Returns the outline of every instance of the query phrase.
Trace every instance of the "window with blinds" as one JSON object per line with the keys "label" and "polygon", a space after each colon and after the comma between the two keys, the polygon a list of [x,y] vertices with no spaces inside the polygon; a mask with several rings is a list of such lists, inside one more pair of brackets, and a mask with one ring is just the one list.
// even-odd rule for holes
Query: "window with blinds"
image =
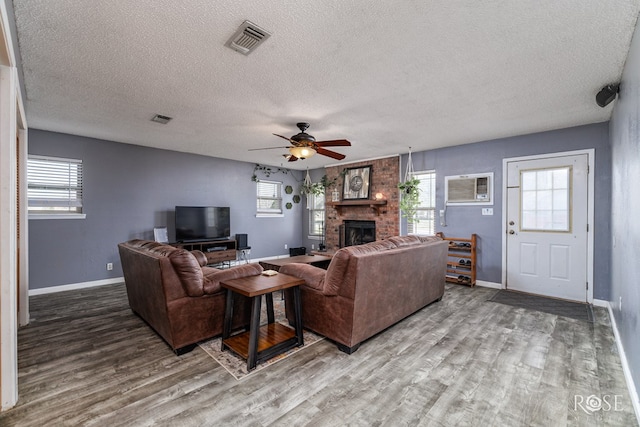
{"label": "window with blinds", "polygon": [[419,189],[419,205],[416,210],[416,216],[414,221],[408,221],[408,234],[435,235],[435,186],[436,176],[435,171],[422,172],[414,173],[414,177],[420,180]]}
{"label": "window with blinds", "polygon": [[83,208],[83,166],[81,160],[50,157],[46,156],[29,156],[27,163],[27,180],[28,210],[30,214],[82,214]]}
{"label": "window with blinds", "polygon": [[262,180],[257,182],[257,213],[259,216],[282,215],[282,183],[273,181],[264,181]]}
{"label": "window with blinds", "polygon": [[322,194],[307,194],[307,207],[309,211],[309,230],[308,232],[309,236],[316,236],[318,237],[323,236],[324,232],[325,206],[325,196],[323,192]]}

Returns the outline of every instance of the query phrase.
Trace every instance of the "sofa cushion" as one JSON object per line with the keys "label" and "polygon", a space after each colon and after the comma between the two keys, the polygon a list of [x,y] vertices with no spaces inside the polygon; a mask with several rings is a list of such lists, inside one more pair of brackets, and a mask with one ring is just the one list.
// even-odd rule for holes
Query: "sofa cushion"
{"label": "sofa cushion", "polygon": [[343,281],[346,280],[346,275],[348,270],[349,262],[351,258],[351,252],[346,250],[349,248],[342,248],[335,253],[326,272],[325,282],[323,292],[326,295],[336,295]]}
{"label": "sofa cushion", "polygon": [[395,236],[388,239],[390,241],[394,243],[398,248],[402,247],[414,245],[422,243],[422,242],[418,236],[413,235],[410,235],[406,236]]}
{"label": "sofa cushion", "polygon": [[342,283],[349,283],[355,280],[355,271],[349,268],[352,255],[361,255],[393,249],[397,246],[390,240],[384,240],[376,241],[365,244],[345,247],[337,251],[333,257],[327,270],[323,293],[325,295],[337,295]]}
{"label": "sofa cushion", "polygon": [[192,297],[196,297],[204,295],[203,282],[203,275],[202,268],[194,255],[188,251],[181,249],[174,249],[168,256],[174,268],[187,295]]}
{"label": "sofa cushion", "polygon": [[305,280],[306,285],[323,293],[326,274],[326,270],[312,265],[300,263],[291,263],[285,265],[280,268],[280,273],[286,274]]}
{"label": "sofa cushion", "polygon": [[202,251],[198,250],[192,250],[191,252],[195,257],[201,267],[203,267],[207,265],[208,264],[208,260],[206,256]]}
{"label": "sofa cushion", "polygon": [[425,243],[443,240],[441,237],[437,236],[425,236],[419,235],[415,237],[417,237],[419,238],[421,242]]}
{"label": "sofa cushion", "polygon": [[378,251],[392,249],[397,247],[396,244],[389,240],[380,240],[372,242],[360,246],[368,247],[366,248],[371,249]]}
{"label": "sofa cushion", "polygon": [[153,254],[159,256],[168,256],[172,253],[178,250],[177,248],[155,242],[151,242],[146,248],[148,253]]}
{"label": "sofa cushion", "polygon": [[217,292],[221,290],[220,282],[223,281],[244,277],[258,275],[262,273],[263,269],[261,265],[257,263],[250,264],[246,264],[223,270],[208,269],[204,280],[203,289],[205,293],[210,294]]}

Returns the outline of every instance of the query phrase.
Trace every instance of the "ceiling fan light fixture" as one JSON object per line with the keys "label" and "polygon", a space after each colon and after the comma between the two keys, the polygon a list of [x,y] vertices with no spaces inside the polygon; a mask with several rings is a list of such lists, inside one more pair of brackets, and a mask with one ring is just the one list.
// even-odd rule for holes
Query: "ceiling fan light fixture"
{"label": "ceiling fan light fixture", "polygon": [[310,157],[317,153],[316,152],[313,148],[309,147],[301,146],[297,146],[299,147],[290,147],[289,150],[292,155],[300,159],[305,159]]}

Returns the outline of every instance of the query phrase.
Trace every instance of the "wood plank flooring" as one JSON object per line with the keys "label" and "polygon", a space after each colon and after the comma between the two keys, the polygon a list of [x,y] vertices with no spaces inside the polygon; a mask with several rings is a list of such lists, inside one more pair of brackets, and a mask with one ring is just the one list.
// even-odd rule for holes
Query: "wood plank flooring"
{"label": "wood plank flooring", "polygon": [[[0,426],[305,426],[575,426],[637,426],[606,309],[595,308],[595,324],[486,301],[497,291],[448,284],[444,298],[362,344],[359,350],[350,356],[341,352],[327,339],[238,382],[200,348],[178,358],[154,332],[129,310],[124,285],[111,285],[91,289],[31,297],[32,324],[19,330],[19,401],[16,407],[0,414]],[[618,410],[588,411],[587,396],[618,398]],[[586,410],[575,406],[576,395],[584,397]]]}

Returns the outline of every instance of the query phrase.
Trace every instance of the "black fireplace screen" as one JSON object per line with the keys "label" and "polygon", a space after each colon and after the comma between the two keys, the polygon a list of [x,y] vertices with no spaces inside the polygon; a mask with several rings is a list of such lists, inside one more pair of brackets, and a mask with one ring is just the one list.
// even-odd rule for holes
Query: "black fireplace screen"
{"label": "black fireplace screen", "polygon": [[375,221],[345,220],[340,227],[340,239],[339,246],[341,247],[357,245],[375,241],[376,239],[376,226]]}

